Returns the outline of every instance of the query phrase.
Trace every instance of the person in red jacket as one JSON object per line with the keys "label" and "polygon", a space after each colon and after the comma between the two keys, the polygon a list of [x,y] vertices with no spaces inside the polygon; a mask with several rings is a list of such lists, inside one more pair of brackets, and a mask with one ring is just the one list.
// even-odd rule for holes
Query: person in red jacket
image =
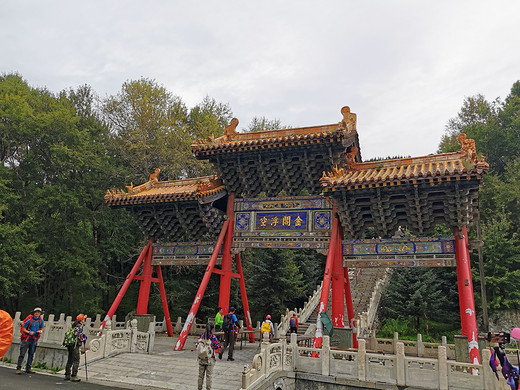
{"label": "person in red jacket", "polygon": [[292,313],[294,314],[290,317],[289,321],[290,331],[292,333],[297,333],[298,327],[299,329],[299,324],[298,319],[295,312]]}
{"label": "person in red jacket", "polygon": [[38,340],[44,328],[44,322],[42,318],[42,309],[38,307],[32,311],[30,316],[24,321],[21,330],[21,336],[20,353],[17,364],[16,370],[16,374],[22,374],[21,368],[26,352],[28,356],[26,364],[26,373],[31,374],[35,373],[31,368],[33,358]]}

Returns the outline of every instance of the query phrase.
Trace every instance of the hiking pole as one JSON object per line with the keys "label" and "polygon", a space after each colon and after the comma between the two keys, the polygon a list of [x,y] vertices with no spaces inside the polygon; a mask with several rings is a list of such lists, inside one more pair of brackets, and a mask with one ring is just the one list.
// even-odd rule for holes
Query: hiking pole
{"label": "hiking pole", "polygon": [[86,348],[86,344],[85,342],[83,343],[84,347],[85,364],[85,376],[86,376],[85,380],[88,381],[87,363]]}

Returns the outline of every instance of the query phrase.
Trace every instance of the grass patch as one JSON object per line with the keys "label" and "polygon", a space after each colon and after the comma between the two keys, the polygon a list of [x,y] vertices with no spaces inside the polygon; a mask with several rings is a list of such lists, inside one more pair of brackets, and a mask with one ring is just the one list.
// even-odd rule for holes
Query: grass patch
{"label": "grass patch", "polygon": [[62,367],[50,367],[44,362],[36,362],[33,367],[39,369],[50,371],[54,373],[56,373],[62,370],[64,368]]}
{"label": "grass patch", "polygon": [[418,329],[412,326],[411,322],[409,320],[400,318],[396,319],[391,319],[389,318],[384,321],[382,326],[377,333],[378,338],[394,338],[394,332],[398,332],[399,336],[399,339],[417,341],[417,334],[422,334],[422,338],[424,342],[433,342],[440,343],[442,339],[442,336],[446,336],[448,343],[454,343],[454,335],[460,334],[460,329],[454,329],[453,325],[440,322],[430,321],[428,332],[422,326]]}

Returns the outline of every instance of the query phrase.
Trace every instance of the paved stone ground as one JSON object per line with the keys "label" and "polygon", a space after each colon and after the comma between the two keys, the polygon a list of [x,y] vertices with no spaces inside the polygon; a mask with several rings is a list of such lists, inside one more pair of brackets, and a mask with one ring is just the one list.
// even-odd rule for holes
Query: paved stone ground
{"label": "paved stone ground", "polygon": [[[176,338],[170,338],[160,335],[156,335],[154,351],[151,355],[125,353],[106,359],[101,360],[88,364],[88,378],[90,382],[107,385],[111,385],[136,389],[146,389],[157,388],[183,390],[197,390],[198,366],[195,349],[195,337],[188,338],[183,351],[174,351],[173,348]],[[239,342],[236,346],[234,354],[235,361],[227,361],[227,351],[222,360],[217,359],[214,369],[212,390],[238,390],[241,386],[241,374],[245,364],[251,365],[254,355],[260,351],[258,342],[254,344],[245,342],[241,351]],[[78,376],[84,377],[84,367],[82,363]],[[83,364],[83,355],[81,360]]]}

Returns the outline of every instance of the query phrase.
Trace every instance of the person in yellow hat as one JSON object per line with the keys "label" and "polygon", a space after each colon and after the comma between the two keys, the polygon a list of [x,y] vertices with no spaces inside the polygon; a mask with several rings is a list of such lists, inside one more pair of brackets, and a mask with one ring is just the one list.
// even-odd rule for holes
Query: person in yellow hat
{"label": "person in yellow hat", "polygon": [[71,343],[67,343],[66,347],[68,350],[68,356],[66,365],[65,370],[65,380],[69,380],[73,382],[78,382],[82,379],[78,379],[77,375],[80,359],[80,349],[81,343],[86,343],[87,337],[83,332],[83,325],[87,316],[83,314],[78,314],[75,321],[72,325],[73,335]]}

